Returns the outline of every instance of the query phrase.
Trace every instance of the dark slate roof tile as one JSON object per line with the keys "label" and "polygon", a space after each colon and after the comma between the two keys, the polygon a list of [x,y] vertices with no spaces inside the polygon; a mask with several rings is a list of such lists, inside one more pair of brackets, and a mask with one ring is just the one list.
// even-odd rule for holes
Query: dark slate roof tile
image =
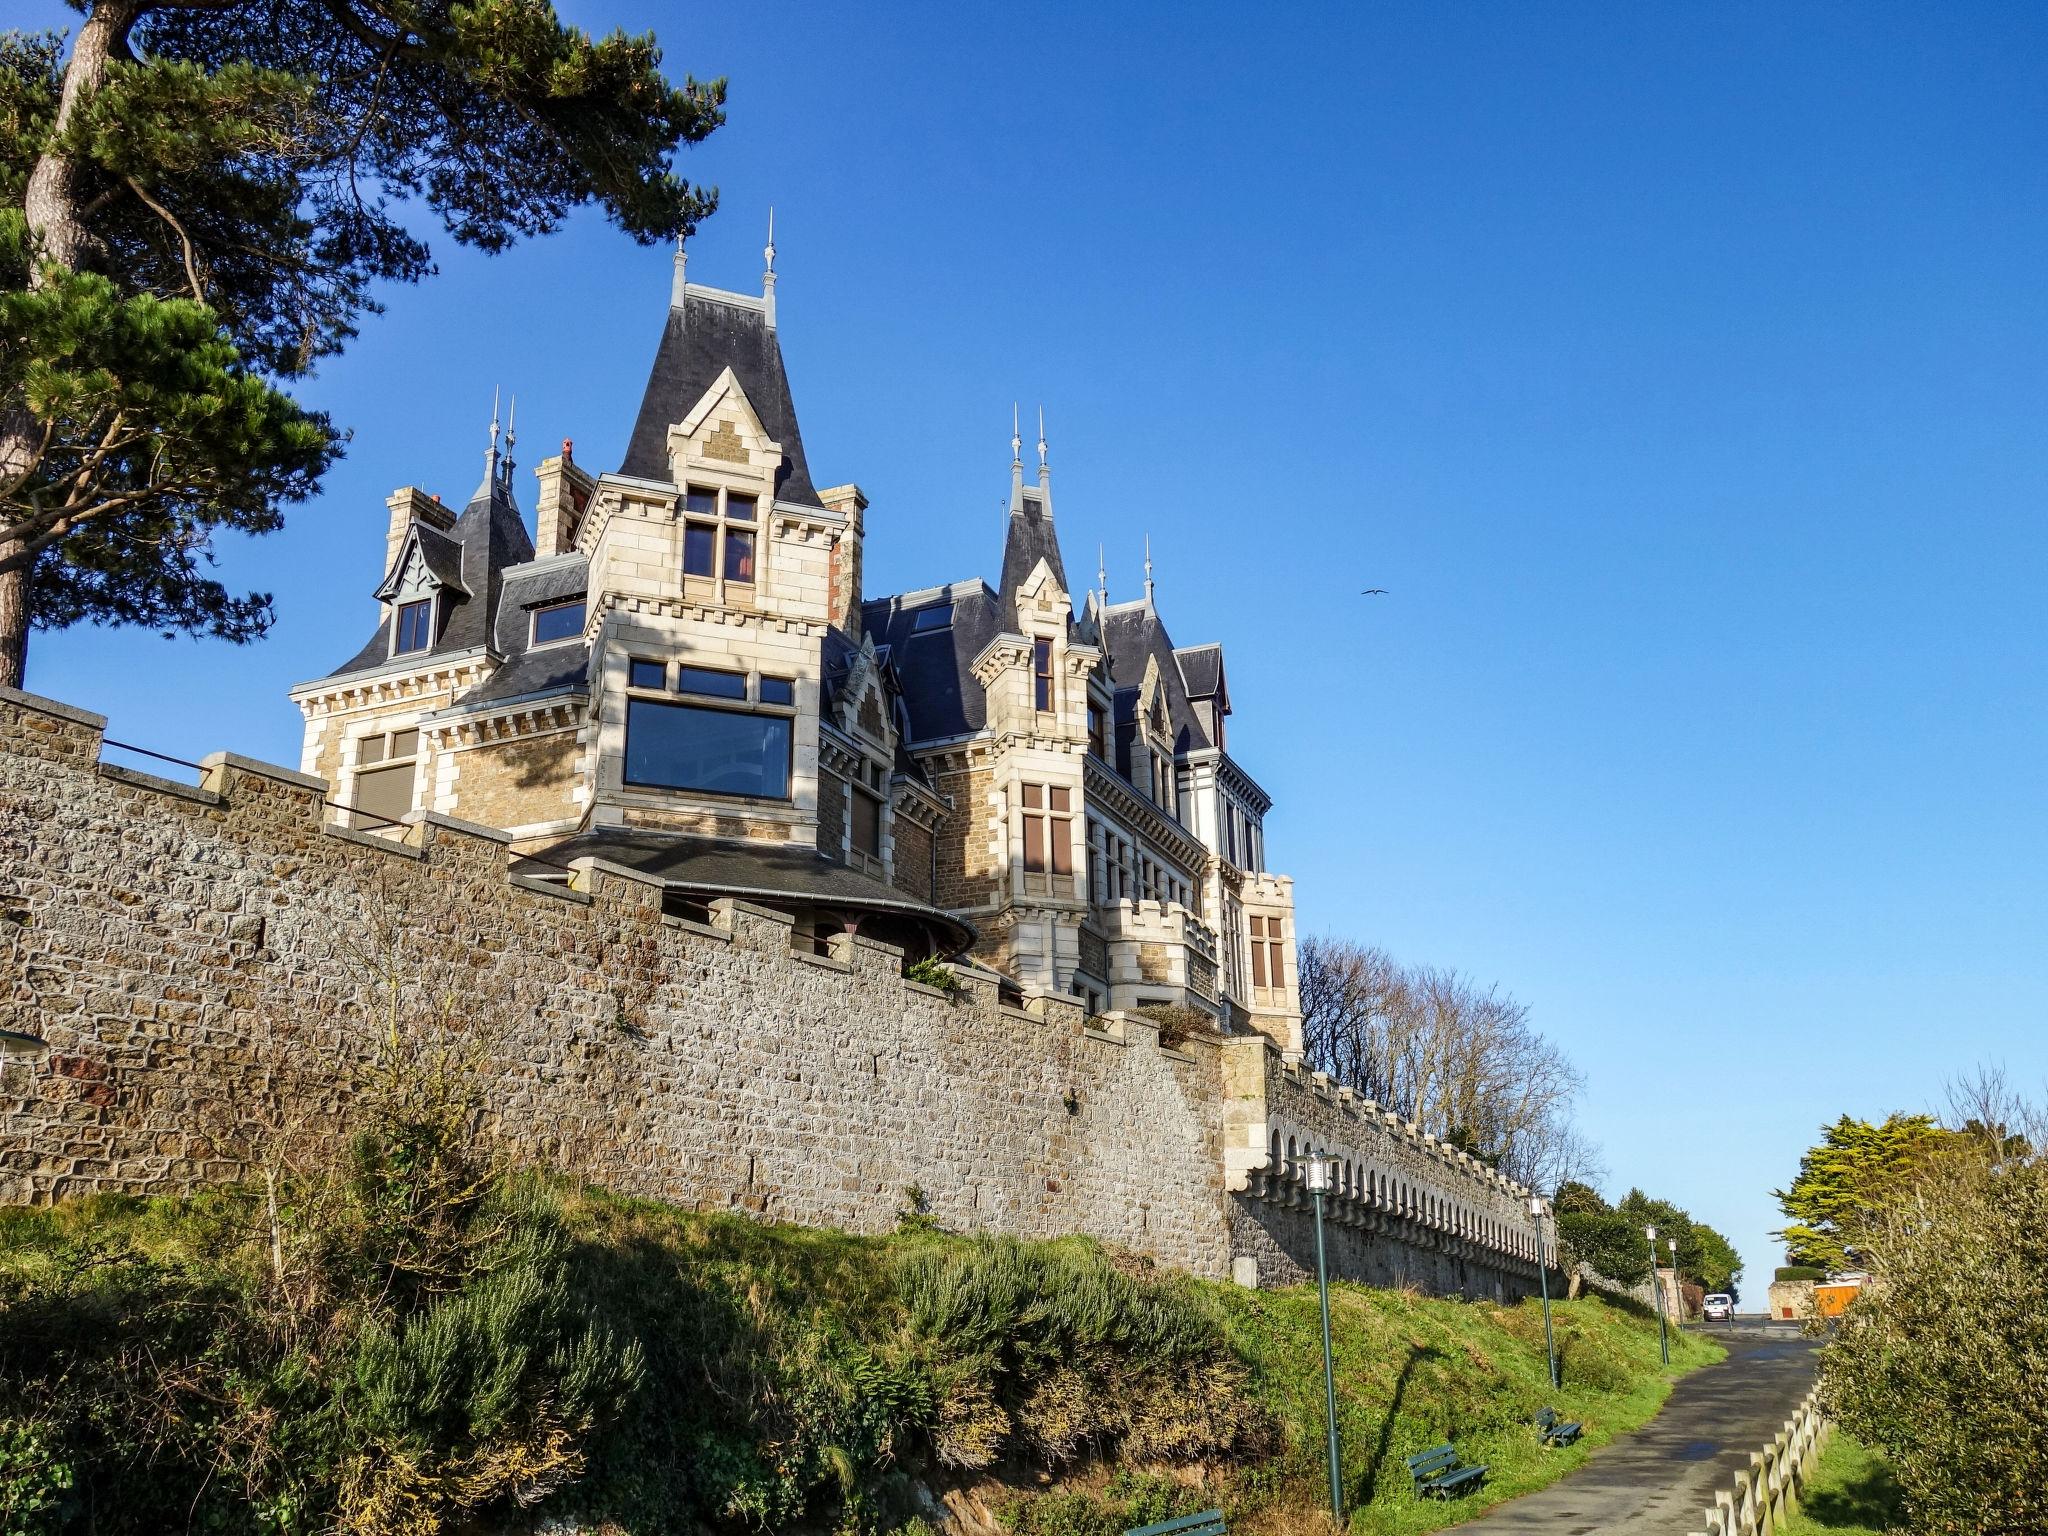
{"label": "dark slate roof tile", "polygon": [[821,506],[811,480],[777,334],[760,308],[691,291],[686,294],[684,307],[670,309],[620,472],[626,475],[668,483],[672,477],[667,437],[669,428],[686,417],[729,365],[769,435],[782,446],[784,456],[775,491],[776,499],[811,506]]}

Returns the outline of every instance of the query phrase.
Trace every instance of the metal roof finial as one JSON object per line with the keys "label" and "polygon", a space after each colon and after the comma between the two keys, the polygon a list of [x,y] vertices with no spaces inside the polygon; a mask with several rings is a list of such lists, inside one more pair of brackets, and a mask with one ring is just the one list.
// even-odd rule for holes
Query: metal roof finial
{"label": "metal roof finial", "polygon": [[1145,580],[1145,600],[1148,606],[1152,605],[1154,596],[1153,561],[1150,553],[1149,532],[1145,536],[1145,554],[1144,558]]}
{"label": "metal roof finial", "polygon": [[774,268],[776,252],[773,229],[774,215],[772,205],[769,210],[768,239],[763,252],[766,264],[763,280],[763,301],[766,324],[772,329],[776,324],[776,274]]}
{"label": "metal roof finial", "polygon": [[776,250],[774,239],[774,210],[771,204],[768,211],[768,227],[767,242],[764,249],[767,273],[773,275]]}
{"label": "metal roof finial", "polygon": [[1048,448],[1045,433],[1044,408],[1040,406],[1038,414],[1038,438],[1037,445],[1040,470],[1044,471],[1049,467],[1047,458]]}
{"label": "metal roof finial", "polygon": [[685,306],[686,286],[686,258],[685,243],[687,236],[686,231],[678,231],[673,263],[671,298],[671,309],[680,309]]}
{"label": "metal roof finial", "polygon": [[1098,589],[1100,596],[1100,607],[1105,609],[1108,605],[1106,573],[1106,554],[1105,545],[1098,543]]}
{"label": "metal roof finial", "polygon": [[1013,432],[1012,436],[1013,458],[1013,468],[1021,470],[1021,446],[1022,442],[1020,425],[1019,410],[1017,403],[1013,401]]}
{"label": "metal roof finial", "polygon": [[516,440],[516,395],[508,396],[508,408],[503,447],[504,451],[500,471],[503,482],[509,487],[515,466],[512,455]]}

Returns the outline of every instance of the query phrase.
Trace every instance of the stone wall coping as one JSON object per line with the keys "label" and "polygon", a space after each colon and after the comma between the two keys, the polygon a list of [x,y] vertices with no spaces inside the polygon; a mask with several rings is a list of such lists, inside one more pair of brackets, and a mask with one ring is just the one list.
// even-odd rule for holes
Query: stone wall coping
{"label": "stone wall coping", "polygon": [[570,867],[581,888],[588,889],[592,873],[602,873],[610,877],[665,889],[665,882],[643,872],[590,854],[570,860]]}
{"label": "stone wall coping", "polygon": [[0,686],[0,700],[24,709],[88,727],[103,733],[108,722],[107,717],[86,711],[50,698],[9,687]]}
{"label": "stone wall coping", "polygon": [[512,874],[507,877],[510,884],[517,888],[588,906],[592,900],[590,893],[576,890],[563,883],[526,875]]}
{"label": "stone wall coping", "polygon": [[428,809],[415,809],[399,819],[407,825],[438,828],[486,840],[501,845],[508,845],[515,840],[512,835],[502,830]]}
{"label": "stone wall coping", "polygon": [[742,914],[793,929],[796,920],[793,915],[741,899],[728,897],[715,900],[711,905],[714,911],[724,910],[734,914]]}
{"label": "stone wall coping", "polygon": [[209,806],[220,806],[224,798],[216,791],[119,765],[102,762],[96,766],[101,777],[128,784],[134,787],[167,794]]}
{"label": "stone wall coping", "polygon": [[1082,1033],[1084,1038],[1120,1047],[1127,1047],[1130,1041],[1120,1032],[1112,1032],[1092,1026],[1084,1026]]}
{"label": "stone wall coping", "polygon": [[202,768],[210,772],[223,768],[232,768],[239,772],[314,791],[325,797],[330,788],[328,780],[231,752],[222,751],[208,754],[201,759]]}
{"label": "stone wall coping", "polygon": [[902,982],[910,992],[926,995],[949,1003],[954,1000],[955,993],[904,977]]}
{"label": "stone wall coping", "polygon": [[849,962],[829,956],[811,954],[798,950],[791,950],[790,957],[800,963],[843,974],[850,974],[852,969]]}
{"label": "stone wall coping", "polygon": [[1157,1048],[1160,1055],[1164,1056],[1170,1059],[1194,1065],[1196,1058],[1175,1047],[1160,1044]]}
{"label": "stone wall coping", "polygon": [[328,822],[321,825],[321,835],[380,850],[385,853],[417,860],[425,860],[425,850],[413,843]]}
{"label": "stone wall coping", "polygon": [[674,914],[664,913],[662,919],[663,924],[729,945],[733,939],[732,933],[728,930]]}

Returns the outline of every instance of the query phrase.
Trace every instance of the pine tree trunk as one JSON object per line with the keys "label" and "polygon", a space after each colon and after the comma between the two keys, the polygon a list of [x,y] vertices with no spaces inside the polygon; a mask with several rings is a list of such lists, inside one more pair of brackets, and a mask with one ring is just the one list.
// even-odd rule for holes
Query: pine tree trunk
{"label": "pine tree trunk", "polygon": [[[77,114],[79,104],[103,83],[109,61],[121,50],[141,8],[137,0],[95,4],[79,30],[65,74],[50,147],[39,157],[25,190],[23,207],[31,244],[30,287],[44,286],[43,262],[77,270],[95,245],[84,221],[77,194],[78,167],[72,157],[55,146]],[[31,612],[27,569],[0,571],[0,685],[18,688],[23,685]],[[0,414],[0,479],[11,478],[32,462],[36,441],[34,423],[20,400],[12,400]],[[0,537],[0,560],[19,549],[19,542]]]}

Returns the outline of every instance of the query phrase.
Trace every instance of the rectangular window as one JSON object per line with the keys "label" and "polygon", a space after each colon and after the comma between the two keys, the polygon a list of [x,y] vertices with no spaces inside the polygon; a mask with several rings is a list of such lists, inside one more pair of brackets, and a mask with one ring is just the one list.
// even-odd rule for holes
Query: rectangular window
{"label": "rectangular window", "polygon": [[714,517],[718,516],[718,494],[717,490],[692,486],[685,492],[684,507],[686,512],[696,515]]}
{"label": "rectangular window", "polygon": [[851,846],[855,852],[873,858],[880,858],[882,806],[880,798],[864,789],[857,787],[852,790]]}
{"label": "rectangular window", "polygon": [[357,814],[352,823],[363,830],[383,833],[397,830],[396,823],[414,808],[419,731],[413,727],[360,738],[356,746],[353,804]]}
{"label": "rectangular window", "polygon": [[1054,708],[1053,695],[1052,644],[1049,639],[1041,638],[1034,642],[1034,667],[1035,707],[1040,712],[1049,712]]}
{"label": "rectangular window", "polygon": [[1107,760],[1107,742],[1105,713],[1101,706],[1092,702],[1088,706],[1087,715],[1089,754],[1100,760]]}
{"label": "rectangular window", "polygon": [[715,577],[716,542],[718,530],[715,525],[691,523],[686,525],[684,539],[684,572],[686,576]]}
{"label": "rectangular window", "polygon": [[432,598],[404,603],[397,608],[394,654],[405,654],[427,649],[432,641]]}
{"label": "rectangular window", "polygon": [[755,534],[751,531],[726,529],[724,546],[724,577],[728,582],[752,584],[755,579]]}
{"label": "rectangular window", "polygon": [[643,689],[666,690],[666,664],[658,661],[634,659],[629,661],[629,686]]}
{"label": "rectangular window", "polygon": [[1073,874],[1072,823],[1072,792],[1069,788],[1026,784],[1021,787],[1020,797],[1023,810],[1024,868],[1027,873],[1069,875]]}
{"label": "rectangular window", "polygon": [[953,607],[951,603],[939,603],[917,610],[913,615],[910,632],[914,634],[925,633],[949,627],[952,621]]}
{"label": "rectangular window", "polygon": [[726,500],[726,515],[728,519],[747,522],[755,522],[757,502],[754,496],[728,492]]}
{"label": "rectangular window", "polygon": [[535,608],[532,617],[532,644],[539,645],[580,637],[585,623],[585,601],[580,598]]}
{"label": "rectangular window", "polygon": [[761,703],[787,706],[794,704],[794,684],[791,679],[763,676],[760,681],[759,694]]}
{"label": "rectangular window", "polygon": [[787,799],[790,793],[793,717],[762,715],[634,698],[628,700],[625,778],[628,784],[770,799]]}
{"label": "rectangular window", "polygon": [[1281,988],[1285,986],[1285,953],[1281,918],[1252,916],[1248,919],[1252,981],[1254,988]]}
{"label": "rectangular window", "polygon": [[684,665],[679,669],[678,692],[738,700],[746,698],[746,678],[744,674]]}

